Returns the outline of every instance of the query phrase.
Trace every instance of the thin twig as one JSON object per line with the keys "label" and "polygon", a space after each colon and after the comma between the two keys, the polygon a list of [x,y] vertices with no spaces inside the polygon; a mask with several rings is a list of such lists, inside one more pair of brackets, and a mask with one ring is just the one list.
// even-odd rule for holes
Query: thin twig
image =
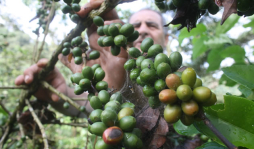
{"label": "thin twig", "polygon": [[64,125],[78,127],[87,128],[88,127],[88,123],[87,122],[83,123],[68,123],[54,122],[50,122],[46,124],[53,124]]}
{"label": "thin twig", "polygon": [[49,27],[50,24],[52,19],[53,19],[55,12],[55,3],[53,0],[51,7],[50,14],[49,12],[49,17],[47,21],[46,28],[45,28],[43,40],[41,45],[39,49],[38,50],[37,54],[35,58],[35,62],[36,62],[38,61],[44,46],[46,37],[48,33]]}
{"label": "thin twig", "polygon": [[11,116],[11,113],[5,106],[2,102],[2,100],[0,100],[0,105],[5,112],[10,116]]}
{"label": "thin twig", "polygon": [[34,119],[34,121],[38,124],[38,128],[39,127],[42,134],[42,136],[44,144],[44,149],[49,149],[47,138],[44,128],[44,127],[39,119],[35,113],[33,108],[29,102],[30,101],[26,100],[26,104],[28,105],[29,110],[31,113]]}
{"label": "thin twig", "polygon": [[91,86],[93,90],[95,95],[97,96],[98,94],[98,92],[92,83]]}
{"label": "thin twig", "polygon": [[1,144],[0,148],[2,149],[4,145],[2,142],[6,139],[10,132],[9,128],[10,130],[10,127],[7,127],[1,139]]}
{"label": "thin twig", "polygon": [[35,59],[37,54],[38,43],[39,41],[38,42],[40,34],[38,32],[37,37],[34,47],[33,52],[33,57],[31,63],[31,65],[37,62],[36,61]]}
{"label": "thin twig", "polygon": [[36,125],[31,126],[33,127],[33,132],[32,139],[33,149],[35,148],[36,142],[35,143],[36,139]]}
{"label": "thin twig", "polygon": [[[18,123],[20,131],[22,137],[25,136],[24,129],[22,125],[23,124]],[[17,115],[17,120],[19,117],[19,112],[17,112],[16,117]]]}
{"label": "thin twig", "polygon": [[85,98],[71,98],[72,100],[77,101],[87,101],[89,99]]}
{"label": "thin twig", "polygon": [[98,138],[98,136],[96,136],[93,147],[95,148],[96,143]]}
{"label": "thin twig", "polygon": [[[80,107],[82,107],[67,96],[62,93],[58,91],[53,87],[51,85],[44,81],[41,81],[41,85],[42,84],[44,88],[46,88],[56,94],[60,97],[65,101],[69,103],[77,109],[80,110]],[[84,111],[83,113],[84,113],[88,116],[89,114],[88,113]]]}
{"label": "thin twig", "polygon": [[19,85],[21,86],[9,86],[3,87],[5,86],[0,87],[0,89],[28,89],[28,87],[24,85]]}
{"label": "thin twig", "polygon": [[203,111],[201,114],[201,117],[204,123],[217,137],[230,149],[237,149],[237,147],[236,147],[230,142],[229,141],[229,140],[222,135],[211,122],[205,115]]}
{"label": "thin twig", "polygon": [[[25,137],[24,129],[22,124],[18,123],[19,129],[21,134],[21,138],[24,137]],[[16,115],[17,119],[19,119],[19,113],[18,111]],[[27,144],[24,143],[23,146],[24,144],[25,148],[27,148]],[[23,141],[23,140],[22,139],[22,141]]]}
{"label": "thin twig", "polygon": [[245,56],[246,59],[250,65],[254,65],[253,64],[247,56]]}
{"label": "thin twig", "polygon": [[88,143],[89,139],[88,141],[89,135],[88,128],[87,130],[87,134],[86,138],[87,136],[86,141],[86,149],[88,149]]}
{"label": "thin twig", "polygon": [[174,39],[178,40],[178,37],[174,34],[170,34],[170,38],[171,37]]}
{"label": "thin twig", "polygon": [[141,109],[142,110],[138,112],[135,116],[136,117],[137,117],[150,107],[148,104],[147,106]]}

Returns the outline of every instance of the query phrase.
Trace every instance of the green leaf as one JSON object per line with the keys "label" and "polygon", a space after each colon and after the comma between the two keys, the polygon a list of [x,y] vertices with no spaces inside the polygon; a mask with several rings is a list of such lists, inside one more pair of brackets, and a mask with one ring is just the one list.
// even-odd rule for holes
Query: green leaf
{"label": "green leaf", "polygon": [[[224,102],[225,100],[224,109],[222,110],[214,110],[217,108],[206,108],[205,111],[206,116],[210,119],[213,125],[217,128],[220,133],[224,136],[232,143],[236,146],[241,146],[249,148],[254,148],[253,139],[254,141],[254,117],[253,119],[254,111],[254,102],[245,98],[243,98],[235,96],[224,96]],[[221,143],[220,141],[202,121],[198,121],[200,122],[194,122],[194,125],[199,131],[203,133],[217,142]],[[211,107],[216,107],[217,105],[213,106]]]}
{"label": "green leaf", "polygon": [[212,108],[210,109],[217,111],[219,110],[223,110],[224,108],[224,104],[222,103],[216,103],[216,106],[212,106],[208,108]]}
{"label": "green leaf", "polygon": [[210,37],[206,42],[205,40],[204,44],[211,48],[213,48],[213,49],[218,47],[227,43],[230,44],[232,44],[233,43],[231,39],[225,34],[221,34],[213,37]]}
{"label": "green leaf", "polygon": [[189,37],[198,35],[203,33],[207,30],[205,25],[203,24],[199,24],[195,27],[197,28],[192,29],[189,33],[187,29],[188,28],[183,28],[180,32],[179,36],[178,37],[179,44],[180,46],[184,38],[188,38]]}
{"label": "green leaf", "polygon": [[254,25],[254,20],[252,20],[252,21],[248,23],[243,25],[244,28],[251,27],[253,27]]}
{"label": "green leaf", "polygon": [[207,72],[212,71],[219,69],[220,65],[220,64],[223,59],[220,55],[219,52],[222,50],[220,49],[214,49],[210,51],[208,55],[207,61],[209,64],[209,68],[208,66]]}
{"label": "green leaf", "polygon": [[231,86],[231,87],[237,84],[236,83],[236,82],[230,79],[224,74],[223,74],[220,79],[219,82],[219,84],[224,84],[222,83],[226,82],[225,85],[227,86]]}
{"label": "green leaf", "polygon": [[202,54],[208,49],[206,45],[203,43],[208,39],[207,36],[204,35],[202,36],[196,41],[195,42],[194,44],[193,42],[193,59],[195,59]]}
{"label": "green leaf", "polygon": [[2,114],[6,116],[8,116],[8,113],[0,107],[0,114]]}
{"label": "green leaf", "polygon": [[226,76],[238,83],[250,89],[254,89],[254,79],[253,75],[254,73],[254,66],[252,65],[232,65],[234,66],[223,68],[222,69],[222,70]]}
{"label": "green leaf", "polygon": [[188,136],[192,136],[197,134],[200,133],[193,125],[187,126],[185,126],[179,119],[179,121],[173,124],[174,129],[175,129],[178,134]]}
{"label": "green leaf", "polygon": [[228,149],[226,147],[219,144],[215,142],[208,142],[206,143],[201,146],[196,148],[197,149]]}
{"label": "green leaf", "polygon": [[223,25],[220,25],[220,21],[218,24],[216,28],[216,35],[223,34],[230,30],[238,21],[238,19],[241,17],[236,15],[231,15],[224,23]]}
{"label": "green leaf", "polygon": [[251,89],[248,88],[244,86],[240,85],[238,88],[241,93],[242,91],[242,94],[246,97],[247,97],[252,93]]}
{"label": "green leaf", "polygon": [[253,27],[254,25],[254,17],[248,17],[249,20],[252,20],[248,23],[243,25],[244,28],[251,27]]}
{"label": "green leaf", "polygon": [[243,62],[244,60],[245,54],[245,50],[241,47],[237,45],[233,45],[228,47],[227,48],[220,52],[221,57],[225,58],[229,57],[233,58],[236,62]]}
{"label": "green leaf", "polygon": [[253,101],[254,101],[254,89],[252,89],[251,94],[246,98]]}

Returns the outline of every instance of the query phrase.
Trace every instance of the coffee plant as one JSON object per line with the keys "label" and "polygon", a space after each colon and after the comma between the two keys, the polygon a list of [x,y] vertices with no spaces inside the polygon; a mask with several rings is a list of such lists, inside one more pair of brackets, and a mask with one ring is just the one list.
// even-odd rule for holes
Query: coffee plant
{"label": "coffee plant", "polygon": [[[243,95],[239,96],[228,94],[224,96],[224,103],[217,103],[217,95],[204,85],[193,67],[183,65],[183,57],[179,51],[172,52],[168,55],[164,54],[162,46],[154,43],[153,38],[145,38],[140,45],[140,50],[131,45],[139,36],[139,32],[135,30],[132,24],[113,23],[105,25],[101,14],[113,8],[120,2],[132,2],[132,0],[114,1],[104,1],[100,8],[94,10],[84,18],[75,13],[81,11],[80,0],[64,0],[65,4],[62,8],[62,12],[69,15],[70,19],[77,25],[60,44],[47,65],[38,75],[31,85],[18,87],[24,90],[20,96],[19,104],[11,114],[2,102],[6,97],[1,95],[1,124],[2,128],[0,148],[7,148],[11,146],[18,148],[25,148],[24,142],[33,139],[33,148],[51,148],[52,141],[48,139],[43,125],[48,124],[54,124],[65,125],[56,118],[55,113],[47,108],[49,103],[39,100],[29,100],[36,91],[40,85],[56,94],[64,100],[63,108],[69,110],[72,106],[79,111],[77,118],[81,113],[87,116],[86,123],[71,124],[77,127],[82,127],[88,130],[90,136],[96,136],[92,143],[94,149],[110,149],[117,148],[136,149],[147,148],[150,143],[162,143],[158,148],[170,140],[174,140],[174,134],[167,134],[170,138],[154,139],[147,144],[147,136],[156,134],[163,125],[164,120],[166,122],[165,127],[173,126],[176,132],[181,135],[191,135],[199,133],[205,134],[198,137],[204,141],[211,140],[197,148],[253,148],[254,130],[254,122],[253,83],[252,74],[254,70],[253,65],[234,65],[230,67],[223,68],[224,78],[238,84]],[[169,24],[181,24],[179,39],[180,44],[187,37],[202,39],[199,43],[203,49],[193,48],[193,55],[196,59],[210,46],[203,42],[206,30],[198,30],[200,26],[205,29],[204,25],[195,25],[199,18],[207,12],[214,16],[223,5],[224,9],[221,25],[233,13],[242,16],[253,16],[253,0],[224,0],[220,1],[202,0],[177,1],[155,0],[154,2],[161,12],[175,9],[176,15]],[[89,50],[89,45],[80,34],[93,23],[97,28],[98,39],[97,44],[101,47],[110,47],[112,56],[118,56],[122,50],[127,50],[129,58],[122,67],[128,72],[129,79],[132,83],[142,88],[142,93],[146,97],[148,106],[137,111],[137,102],[132,103],[130,99],[125,99],[121,92],[109,87],[105,80],[106,73],[99,64],[87,65],[87,61],[96,60],[102,56],[100,51]],[[81,71],[71,75],[70,79],[74,86],[74,94],[80,95],[85,92],[89,93],[87,99],[94,111],[88,113],[85,106],[77,104],[74,100],[60,93],[43,80],[52,70],[58,59],[59,54],[65,56],[70,63],[73,58],[75,64],[82,67]],[[53,17],[51,9],[58,0],[51,1],[41,0],[41,8],[37,10],[36,18],[39,18],[39,27],[33,32],[39,36],[39,28],[42,27],[46,36],[48,27]],[[158,117],[153,128],[144,134],[144,125],[148,125],[146,117],[156,115],[156,109]],[[223,51],[237,52],[242,48],[235,45],[228,45],[222,52],[219,62],[223,60]],[[21,137],[16,140],[11,134],[18,130]],[[41,140],[33,138],[36,134],[41,134]],[[33,62],[37,62],[40,52],[38,52]],[[1,42],[1,49],[9,45]],[[152,114],[146,113],[148,109],[153,110]],[[87,144],[81,144],[80,148],[87,147]],[[216,53],[212,52],[211,56],[216,57]],[[234,58],[240,61],[237,56],[233,55]],[[23,110],[26,104],[28,110]],[[237,22],[237,18],[232,21]],[[130,90],[135,90],[130,86]]]}
{"label": "coffee plant", "polygon": [[172,21],[168,24],[166,26],[170,24],[177,25],[175,24],[180,24],[182,25],[178,28],[179,30],[185,27],[190,31],[192,29],[196,27],[196,23],[200,17],[201,17],[207,12],[212,15],[214,15],[218,13],[220,9],[220,7],[224,7],[224,10],[221,24],[223,24],[226,19],[232,14],[235,13],[240,16],[244,16],[244,17],[253,15],[254,13],[253,4],[254,2],[251,0],[239,0],[235,1],[229,0],[214,0],[216,1],[210,0],[189,0],[185,1],[181,0],[155,0],[155,3],[157,7],[158,7],[160,11],[164,12],[168,10],[175,10],[175,15]]}

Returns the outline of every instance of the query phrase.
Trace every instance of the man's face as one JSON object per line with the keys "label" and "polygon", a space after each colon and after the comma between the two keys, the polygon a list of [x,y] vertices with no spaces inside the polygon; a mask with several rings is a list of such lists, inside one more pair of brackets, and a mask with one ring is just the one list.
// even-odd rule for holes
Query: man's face
{"label": "man's face", "polygon": [[163,48],[166,47],[167,41],[167,36],[164,35],[162,21],[160,15],[150,10],[142,10],[132,15],[132,16],[129,21],[129,23],[134,25],[136,31],[137,30],[139,33],[139,38],[135,41],[133,43],[136,48],[140,49],[141,42],[146,38],[149,37],[153,39],[154,40],[154,44],[160,44]]}

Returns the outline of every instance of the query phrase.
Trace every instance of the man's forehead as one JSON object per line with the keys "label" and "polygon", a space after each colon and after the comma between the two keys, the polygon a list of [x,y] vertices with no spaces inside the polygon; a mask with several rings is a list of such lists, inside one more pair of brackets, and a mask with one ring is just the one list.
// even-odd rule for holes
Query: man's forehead
{"label": "man's forehead", "polygon": [[161,19],[160,15],[155,12],[151,10],[143,10],[139,11],[133,14],[130,19],[129,22],[132,23],[143,20],[148,21],[156,22],[161,23]]}

